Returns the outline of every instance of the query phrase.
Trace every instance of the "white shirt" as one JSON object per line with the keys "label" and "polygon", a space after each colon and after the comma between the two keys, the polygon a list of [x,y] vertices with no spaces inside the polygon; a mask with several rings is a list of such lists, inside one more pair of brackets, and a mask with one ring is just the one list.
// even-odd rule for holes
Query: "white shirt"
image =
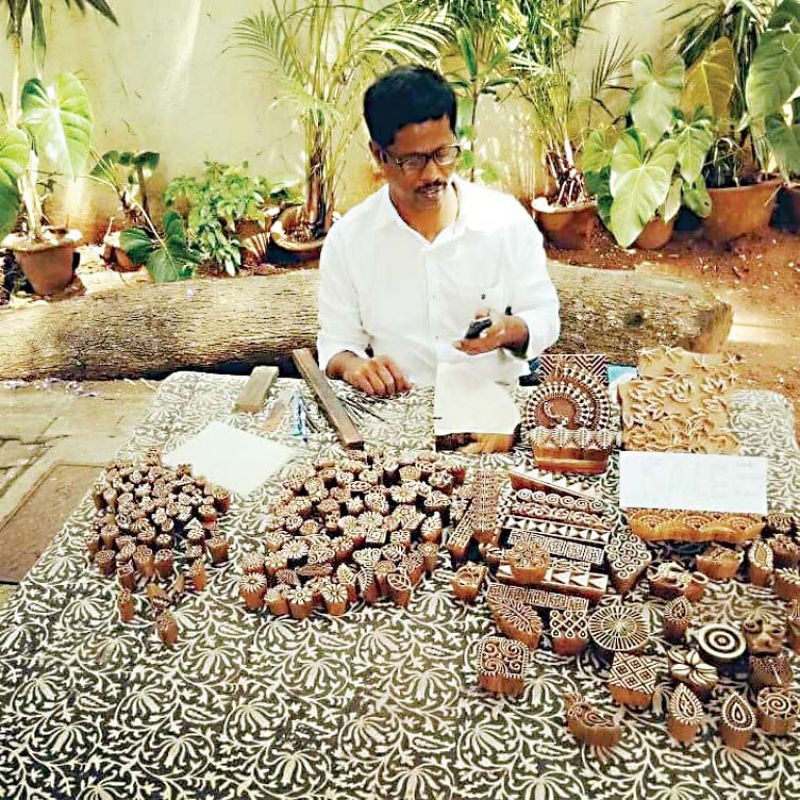
{"label": "white shirt", "polygon": [[[389,355],[415,385],[434,385],[438,363],[470,361],[477,375],[510,384],[529,371],[527,362],[556,341],[560,330],[558,297],[548,274],[541,234],[529,215],[514,197],[455,178],[460,203],[456,219],[431,242],[404,222],[393,205],[386,185],[348,212],[329,230],[321,254],[320,268],[318,352],[321,369],[325,370],[332,357],[345,350],[366,358],[368,346],[374,355]],[[504,348],[480,355],[469,355],[453,348],[453,342],[463,337],[478,308],[486,305],[501,313],[508,307],[528,324],[529,341],[525,358],[516,357]]]}

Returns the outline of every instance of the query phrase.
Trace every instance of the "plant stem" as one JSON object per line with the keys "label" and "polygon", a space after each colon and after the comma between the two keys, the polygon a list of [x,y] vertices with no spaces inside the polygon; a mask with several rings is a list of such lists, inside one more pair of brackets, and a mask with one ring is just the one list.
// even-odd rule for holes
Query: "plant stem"
{"label": "plant stem", "polygon": [[470,182],[474,182],[475,178],[476,165],[475,161],[476,157],[477,131],[476,129],[477,111],[480,94],[477,81],[473,81],[472,86],[472,95],[471,124],[472,138],[471,146],[473,158],[470,173]]}

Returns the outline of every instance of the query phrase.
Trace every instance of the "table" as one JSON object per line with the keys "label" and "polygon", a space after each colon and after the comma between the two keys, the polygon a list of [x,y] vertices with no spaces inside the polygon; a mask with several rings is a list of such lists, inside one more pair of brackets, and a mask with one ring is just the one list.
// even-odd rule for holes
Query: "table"
{"label": "table", "polygon": [[[468,607],[452,598],[447,566],[420,587],[407,610],[386,603],[352,609],[340,619],[321,614],[303,622],[248,613],[237,597],[237,556],[259,543],[259,523],[274,483],[233,505],[221,526],[233,541],[231,562],[212,569],[209,589],[183,601],[177,612],[182,635],[174,650],[161,645],[147,619],[125,627],[116,620],[114,582],[87,568],[81,541],[93,507],[87,496],[0,613],[0,798],[67,798],[78,800],[176,800],[180,798],[313,798],[317,800],[408,800],[628,798],[655,800],[730,800],[745,796],[764,799],[800,796],[799,736],[771,739],[758,732],[744,753],[724,749],[716,733],[720,692],[705,706],[710,720],[693,746],[685,749],[668,737],[664,716],[669,683],[663,674],[650,711],[624,711],[622,743],[612,751],[594,751],[576,742],[564,729],[563,693],[578,690],[604,710],[615,709],[603,682],[608,668],[590,649],[577,659],[555,656],[546,644],[536,651],[523,695],[513,699],[489,696],[476,688],[475,653],[479,637],[495,630],[484,602]],[[140,457],[151,445],[171,449],[215,418],[255,430],[263,416],[232,415],[231,409],[244,378],[178,372],[162,383],[149,412],[121,454]],[[782,396],[761,391],[738,393],[732,415],[747,454],[769,454],[772,507],[800,512],[800,453],[794,440],[791,406]],[[431,445],[431,392],[419,391],[380,405],[388,423],[369,418],[362,427],[366,440],[398,446]],[[699,610],[708,618],[736,619],[755,603],[782,611],[772,592],[733,581],[716,585]],[[331,431],[316,433],[308,446],[291,439],[288,419],[275,435],[310,454],[337,449]],[[617,473],[615,460],[607,474],[596,480],[607,499],[615,497]],[[484,459],[492,465],[521,463],[522,451]],[[281,379],[276,391],[287,396],[306,387]],[[654,630],[660,630],[663,603],[651,606]],[[656,636],[651,650],[664,662],[665,642]],[[638,587],[632,598],[644,599],[644,588]]]}

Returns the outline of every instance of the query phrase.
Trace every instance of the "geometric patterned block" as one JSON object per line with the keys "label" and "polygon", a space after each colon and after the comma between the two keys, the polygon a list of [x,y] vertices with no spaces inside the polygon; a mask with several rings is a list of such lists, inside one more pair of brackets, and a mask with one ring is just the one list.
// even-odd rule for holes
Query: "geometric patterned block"
{"label": "geometric patterned block", "polygon": [[485,636],[480,640],[478,648],[478,669],[479,685],[487,691],[516,695],[523,691],[524,677],[530,662],[530,651],[522,642],[495,636]]}
{"label": "geometric patterned block", "polygon": [[618,702],[638,708],[648,707],[651,702],[658,674],[658,661],[651,657],[634,655],[629,653],[617,652],[614,657],[608,681],[609,690]]}

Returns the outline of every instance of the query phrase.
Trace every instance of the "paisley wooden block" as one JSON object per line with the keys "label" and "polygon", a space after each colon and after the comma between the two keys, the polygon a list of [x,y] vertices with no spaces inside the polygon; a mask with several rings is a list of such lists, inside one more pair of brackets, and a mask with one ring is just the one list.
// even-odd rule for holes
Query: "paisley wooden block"
{"label": "paisley wooden block", "polygon": [[750,546],[748,550],[748,579],[751,584],[758,586],[767,586],[772,579],[772,575],[774,568],[774,557],[771,547],[763,540],[757,539]]}
{"label": "paisley wooden block", "polygon": [[664,634],[666,639],[671,642],[678,642],[685,639],[687,631],[692,620],[693,613],[691,604],[685,596],[680,596],[670,601],[666,606],[664,612]]}
{"label": "paisley wooden block", "polygon": [[752,708],[742,695],[732,689],[727,695],[722,705],[719,727],[720,736],[726,745],[737,749],[744,749],[748,745],[756,726],[756,716]]}
{"label": "paisley wooden block", "polygon": [[696,695],[685,684],[679,684],[670,697],[667,707],[667,723],[670,734],[679,742],[686,744],[691,743],[696,737],[699,731],[703,716],[702,706]]}

